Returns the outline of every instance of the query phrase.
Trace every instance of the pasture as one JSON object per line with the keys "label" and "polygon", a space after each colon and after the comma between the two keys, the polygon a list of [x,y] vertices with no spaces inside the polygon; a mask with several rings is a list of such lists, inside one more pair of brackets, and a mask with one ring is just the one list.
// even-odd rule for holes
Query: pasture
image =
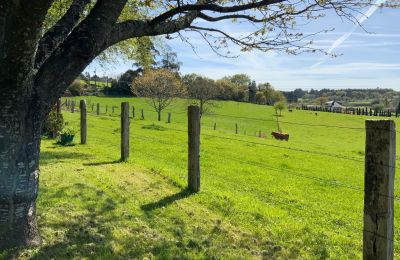
{"label": "pasture", "polygon": [[[162,122],[157,122],[157,115],[142,98],[86,97],[88,114],[88,145],[79,145],[79,133],[73,146],[59,146],[52,140],[43,140],[41,147],[41,169],[38,205],[39,226],[44,242],[40,248],[0,253],[0,258],[13,255],[17,258],[106,258],[229,259],[275,258],[282,259],[360,259],[362,255],[364,156],[365,137],[364,120],[369,117],[295,110],[291,113],[285,111],[280,119],[282,130],[290,134],[289,142],[273,140],[270,133],[277,128],[273,107],[235,102],[217,102],[212,113],[202,116],[201,143],[201,191],[193,195],[185,189],[187,182],[187,100],[178,100],[167,110],[162,113]],[[131,156],[128,162],[120,164],[120,104],[124,100],[135,106],[135,117],[131,122]],[[65,121],[79,129],[79,113],[72,113],[62,110]],[[395,258],[400,256],[400,230],[395,228]],[[395,226],[400,227],[399,201],[395,200]],[[101,103],[101,116],[96,116],[90,105]],[[396,176],[395,194],[400,195],[400,181]],[[171,124],[166,123],[167,112],[171,112]],[[258,138],[259,131],[266,132],[266,138]],[[144,110],[144,120],[140,119],[140,110]],[[112,115],[112,105],[117,107]],[[238,134],[234,133],[238,123]],[[105,115],[106,104],[109,110]]]}

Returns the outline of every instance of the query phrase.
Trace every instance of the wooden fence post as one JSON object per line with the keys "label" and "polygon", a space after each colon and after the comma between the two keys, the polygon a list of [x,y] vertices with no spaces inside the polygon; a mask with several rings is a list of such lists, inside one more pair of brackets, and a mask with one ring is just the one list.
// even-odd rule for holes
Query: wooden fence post
{"label": "wooden fence post", "polygon": [[236,122],[235,127],[235,133],[238,134],[238,124]]}
{"label": "wooden fence post", "polygon": [[214,125],[214,130],[216,130],[217,126],[215,122]]}
{"label": "wooden fence post", "polygon": [[92,103],[91,107],[92,113],[94,110],[94,103]]}
{"label": "wooden fence post", "polygon": [[97,103],[96,114],[99,115],[100,113],[100,105],[101,104]]}
{"label": "wooden fence post", "polygon": [[135,108],[136,107],[132,106],[132,118],[135,118]]}
{"label": "wooden fence post", "polygon": [[190,191],[197,192],[200,190],[200,110],[198,106],[188,106],[188,187]]}
{"label": "wooden fence post", "polygon": [[142,108],[141,111],[141,119],[144,120],[145,119],[144,116],[144,112]]}
{"label": "wooden fence post", "polygon": [[70,102],[67,98],[66,103],[66,109],[69,110],[70,104]]}
{"label": "wooden fence post", "polygon": [[168,116],[168,121],[166,122],[171,123],[171,113],[169,111]]}
{"label": "wooden fence post", "polygon": [[87,138],[87,115],[86,106],[86,102],[85,100],[81,100],[80,103],[80,128],[81,140],[81,144],[86,144]]}
{"label": "wooden fence post", "polygon": [[105,111],[107,114],[108,110],[108,105],[106,105],[106,111]]}
{"label": "wooden fence post", "polygon": [[129,102],[122,102],[121,105],[121,161],[127,161],[129,157],[130,146],[129,145],[129,137],[130,133],[129,128],[130,121],[129,116]]}
{"label": "wooden fence post", "polygon": [[393,120],[366,120],[366,127],[365,169],[364,185],[364,218],[363,241],[363,259],[393,259],[393,244],[394,222],[394,182],[396,155],[396,137],[395,124]]}
{"label": "wooden fence post", "polygon": [[71,104],[71,112],[74,113],[75,111],[75,101],[72,101]]}
{"label": "wooden fence post", "polygon": [[114,114],[115,110],[114,104],[112,107],[112,114]]}

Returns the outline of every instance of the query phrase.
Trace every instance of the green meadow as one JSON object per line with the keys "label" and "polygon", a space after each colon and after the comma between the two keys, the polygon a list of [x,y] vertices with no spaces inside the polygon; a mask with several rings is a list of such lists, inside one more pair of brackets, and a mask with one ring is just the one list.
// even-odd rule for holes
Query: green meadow
{"label": "green meadow", "polygon": [[[43,139],[41,146],[40,192],[37,205],[38,218],[43,244],[38,248],[17,250],[0,253],[0,257],[43,259],[83,258],[90,259],[347,259],[362,259],[365,120],[370,117],[295,110],[291,112],[285,110],[279,119],[282,130],[290,134],[289,142],[272,139],[270,134],[277,126],[273,107],[235,102],[217,102],[210,112],[201,118],[201,192],[193,194],[186,190],[187,180],[187,100],[178,100],[162,114],[162,122],[157,122],[157,115],[142,98],[83,97],[87,100],[88,122],[88,143],[80,146],[78,133],[72,146],[58,146],[55,140]],[[131,155],[128,162],[120,163],[120,104],[123,100],[135,107],[135,118],[131,120]],[[79,130],[79,112],[71,113],[63,110],[64,120]],[[395,259],[400,257],[400,233],[398,227],[395,231]],[[400,227],[400,203],[395,199],[395,226]],[[96,116],[91,106],[100,102],[101,116]],[[395,194],[400,196],[400,180],[396,177]],[[171,112],[171,124],[167,123],[167,112]],[[265,138],[258,137],[259,131],[266,134]],[[140,119],[143,108],[144,120]],[[237,123],[238,135],[234,132]],[[112,106],[116,107],[112,114]]]}

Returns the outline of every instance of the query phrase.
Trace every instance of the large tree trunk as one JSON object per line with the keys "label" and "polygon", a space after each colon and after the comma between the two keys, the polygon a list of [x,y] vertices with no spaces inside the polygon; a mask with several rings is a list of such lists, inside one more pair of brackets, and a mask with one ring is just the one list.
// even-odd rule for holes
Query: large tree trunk
{"label": "large tree trunk", "polygon": [[40,140],[42,116],[38,102],[31,98],[24,99],[24,95],[19,93],[14,96],[9,96],[7,100],[0,100],[0,250],[15,246],[26,245],[30,246],[40,244],[40,239],[37,228],[36,219],[36,210],[35,203],[38,192],[39,164]]}

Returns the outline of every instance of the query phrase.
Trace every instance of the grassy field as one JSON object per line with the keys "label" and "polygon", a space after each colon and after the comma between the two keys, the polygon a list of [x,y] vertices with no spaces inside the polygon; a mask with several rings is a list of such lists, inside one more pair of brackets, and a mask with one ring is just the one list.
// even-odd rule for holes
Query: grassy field
{"label": "grassy field", "polygon": [[[0,257],[44,259],[48,258],[105,259],[117,258],[164,259],[327,259],[361,259],[362,253],[364,153],[365,138],[364,121],[367,117],[307,111],[284,112],[280,119],[282,130],[291,134],[289,142],[272,140],[269,133],[277,128],[272,107],[232,102],[219,102],[211,114],[202,117],[201,158],[201,192],[193,195],[185,189],[187,181],[187,137],[186,100],[179,100],[164,114],[161,122],[156,121],[157,116],[141,98],[106,98],[88,97],[88,145],[79,145],[79,136],[74,146],[63,147],[55,144],[55,140],[42,140],[40,191],[38,202],[39,227],[44,241],[42,247],[2,253]],[[124,100],[135,106],[136,117],[131,122],[131,159],[126,163],[118,162],[120,154],[120,104]],[[64,119],[78,128],[79,113],[64,112]],[[395,229],[395,258],[400,257],[399,229]],[[102,116],[96,116],[91,110],[91,104],[101,103]],[[400,227],[399,203],[395,200],[395,226]],[[399,178],[395,179],[395,194],[400,195]],[[259,131],[267,133],[266,139],[253,136]],[[172,114],[172,124],[166,124],[167,112]],[[144,109],[145,120],[139,120],[140,109]],[[239,134],[235,134],[235,123],[239,126]],[[118,106],[113,115],[111,106]],[[215,122],[218,130],[212,130]],[[105,115],[106,104],[109,111]]]}

